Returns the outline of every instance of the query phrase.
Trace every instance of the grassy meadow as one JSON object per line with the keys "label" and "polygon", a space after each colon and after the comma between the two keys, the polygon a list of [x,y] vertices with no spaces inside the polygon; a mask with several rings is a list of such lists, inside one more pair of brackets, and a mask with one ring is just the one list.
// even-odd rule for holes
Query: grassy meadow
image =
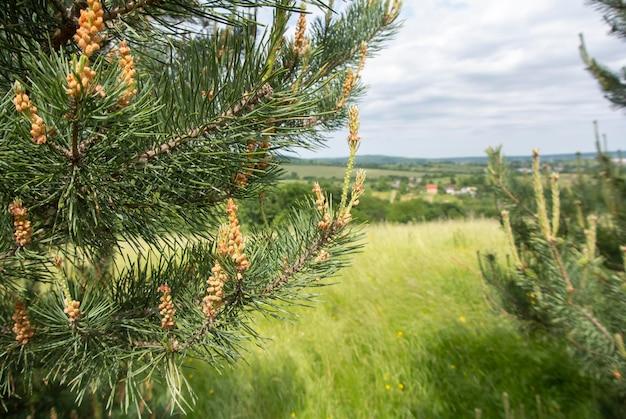
{"label": "grassy meadow", "polygon": [[[309,177],[318,179],[327,178],[331,178],[342,179],[345,172],[345,166],[310,165],[291,165],[287,164],[282,166],[287,177],[292,173],[296,173],[299,178],[304,178]],[[420,176],[421,172],[416,171],[402,170],[387,169],[367,168],[367,174],[368,178],[372,179],[385,176],[410,177]]]}
{"label": "grassy meadow", "polygon": [[193,418],[474,418],[478,408],[482,418],[593,418],[598,416],[590,383],[579,375],[560,347],[520,334],[516,324],[489,304],[477,265],[477,251],[502,250],[505,246],[498,224],[493,220],[439,222],[415,225],[373,225],[366,228],[366,248],[355,257],[351,268],[344,270],[334,286],[320,288],[318,305],[296,309],[293,321],[258,319],[257,327],[266,339],[262,348],[250,346],[244,361],[218,372],[199,364],[192,364],[188,375],[199,398]]}

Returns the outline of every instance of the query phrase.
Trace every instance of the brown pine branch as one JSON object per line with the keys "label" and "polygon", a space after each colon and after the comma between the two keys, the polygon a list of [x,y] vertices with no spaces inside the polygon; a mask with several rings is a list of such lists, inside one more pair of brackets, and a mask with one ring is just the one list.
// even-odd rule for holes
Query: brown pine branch
{"label": "brown pine branch", "polygon": [[78,144],[78,148],[79,158],[83,157],[89,148],[99,141],[106,138],[105,134],[104,134],[109,127],[105,126],[98,128],[95,134],[90,137],[83,140]]}
{"label": "brown pine branch", "polygon": [[296,275],[302,271],[311,260],[317,256],[317,255],[333,236],[338,233],[340,228],[334,223],[333,223],[328,231],[309,246],[300,256],[294,264],[291,264],[284,269],[281,274],[265,287],[261,295],[268,295],[286,284]]}
{"label": "brown pine branch", "polygon": [[90,147],[97,142],[97,140],[101,138],[101,136],[95,135],[91,137],[80,142],[78,146],[78,155],[82,157],[85,153],[89,147]]}
{"label": "brown pine branch", "polygon": [[235,105],[219,116],[213,121],[200,127],[197,127],[183,134],[174,137],[152,149],[145,151],[136,158],[137,163],[145,164],[151,159],[161,154],[168,153],[183,143],[224,126],[234,117],[240,116],[244,111],[252,109],[263,100],[272,96],[273,90],[269,84],[265,84],[255,93],[244,97]]}
{"label": "brown pine branch", "polygon": [[[296,263],[285,268],[277,278],[265,287],[261,294],[267,296],[289,282],[289,280],[302,271],[311,260],[316,257],[322,248],[329,242],[331,238],[339,232],[341,228],[334,222],[328,231],[326,232],[315,241],[301,254]],[[207,319],[193,334],[187,341],[181,344],[180,350],[186,350],[198,344],[202,343],[205,337],[211,330],[214,325],[213,321]]]}
{"label": "brown pine branch", "polygon": [[71,147],[72,145],[71,154],[71,159],[73,162],[77,162],[79,158],[78,145],[78,139],[79,129],[77,121],[73,121],[72,125],[71,140]]}
{"label": "brown pine branch", "polygon": [[554,240],[548,237],[548,243],[554,259],[556,262],[561,275],[565,283],[566,289],[568,296],[568,303],[572,303],[572,296],[575,291],[572,281],[567,270]]}
{"label": "brown pine branch", "polygon": [[122,15],[128,14],[137,9],[154,4],[161,0],[131,0],[121,6],[116,7],[112,9],[105,13],[104,18],[105,21],[113,20]]}
{"label": "brown pine branch", "polygon": [[67,117],[71,124],[71,150],[69,150],[70,156],[70,160],[75,164],[77,163],[80,157],[78,150],[79,146],[79,126],[77,118],[77,107],[78,105],[74,99],[70,99],[70,110]]}
{"label": "brown pine branch", "polygon": [[65,157],[70,160],[72,159],[72,155],[70,151],[58,144],[50,141],[47,141],[46,143],[48,147],[60,155]]}

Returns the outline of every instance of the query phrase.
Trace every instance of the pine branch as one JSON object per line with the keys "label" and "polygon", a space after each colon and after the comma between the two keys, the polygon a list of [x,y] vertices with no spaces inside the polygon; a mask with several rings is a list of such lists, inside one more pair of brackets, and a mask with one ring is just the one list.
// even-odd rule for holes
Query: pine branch
{"label": "pine branch", "polygon": [[[235,359],[245,336],[259,337],[247,322],[249,311],[272,311],[276,301],[300,301],[308,296],[304,289],[347,265],[347,256],[360,247],[348,228],[352,199],[333,224],[330,205],[323,211],[303,204],[280,229],[254,229],[233,243],[245,243],[247,267],[244,275],[240,259],[225,259],[213,246],[223,220],[216,207],[225,197],[245,198],[261,194],[277,179],[278,165],[269,159],[277,152],[296,146],[311,147],[322,142],[321,131],[340,127],[348,115],[335,107],[340,95],[350,102],[363,91],[358,83],[342,92],[342,71],[358,62],[356,45],[371,40],[374,53],[393,27],[381,2],[355,1],[337,21],[340,26],[333,37],[321,38],[309,27],[311,55],[290,67],[290,41],[283,42],[292,1],[178,0],[101,0],[108,26],[82,21],[82,43],[71,44],[80,11],[93,6],[81,0],[55,0],[33,17],[29,11],[38,0],[23,0],[19,9],[0,13],[0,23],[33,20],[0,39],[10,46],[8,54],[0,53],[9,83],[17,78],[28,82],[28,99],[39,106],[50,133],[46,145],[34,144],[10,92],[0,104],[0,225],[12,226],[6,207],[15,196],[24,201],[30,219],[20,219],[22,229],[34,226],[30,247],[17,249],[13,239],[23,232],[9,227],[0,231],[11,242],[9,246],[0,241],[0,253],[15,251],[2,260],[0,292],[8,301],[23,300],[35,334],[31,341],[17,340],[10,320],[4,321],[1,336],[0,386],[18,370],[25,383],[41,373],[55,383],[67,383],[79,402],[86,389],[115,392],[123,379],[123,410],[141,397],[136,384],[151,374],[162,376],[176,397],[181,391],[178,368],[186,355],[198,355],[210,363]],[[67,77],[70,57],[86,55],[95,76],[81,81],[83,89],[68,106]],[[283,16],[262,34],[242,8],[272,6]],[[129,58],[125,66],[104,56],[113,36],[127,37],[138,66]],[[183,37],[184,24],[207,20],[233,25],[190,40]],[[206,285],[218,260],[231,279],[223,282],[214,313],[202,303],[219,294]],[[9,304],[0,306],[0,319],[11,319],[14,314]],[[317,115],[324,118],[319,130],[306,123]],[[14,389],[2,387],[1,396],[14,397]],[[119,105],[132,86],[132,99]],[[364,177],[351,190],[362,192]],[[172,35],[165,40],[153,36],[155,32]],[[51,282],[51,287],[32,288],[40,282]],[[44,48],[53,33],[53,48]]]}
{"label": "pine branch", "polygon": [[[510,268],[495,266],[497,262],[493,257],[491,269],[481,268],[484,278],[499,291],[503,308],[523,320],[532,322],[551,335],[564,341],[580,359],[583,371],[598,380],[601,385],[609,384],[611,389],[623,396],[626,390],[620,381],[626,367],[621,333],[612,334],[611,330],[622,331],[625,319],[626,297],[623,286],[624,281],[623,264],[611,265],[603,260],[607,253],[599,257],[585,255],[601,253],[601,241],[589,240],[588,231],[595,231],[596,225],[588,226],[577,221],[579,217],[575,205],[554,207],[572,192],[565,189],[569,193],[563,195],[552,192],[553,206],[552,211],[565,221],[568,228],[557,237],[545,233],[545,228],[539,231],[536,213],[532,218],[518,217],[514,233],[509,232],[514,250],[524,254],[525,267],[512,272]],[[612,221],[619,219],[610,209],[607,200],[623,202],[626,189],[610,190],[607,197],[602,196],[603,192],[594,181],[590,186],[581,180],[572,189],[581,194],[589,192],[595,207],[603,199],[601,217]],[[594,168],[598,175],[597,181],[600,185],[607,169],[601,164]],[[616,228],[603,239],[614,240],[610,235],[616,235],[619,243],[625,242]],[[496,162],[498,155],[490,152],[491,161]],[[524,202],[523,195],[518,195],[518,202]],[[505,182],[494,184],[500,188]],[[492,170],[491,175],[497,175],[498,171]],[[534,187],[534,195],[539,194]]]}
{"label": "pine branch", "polygon": [[302,271],[307,265],[322,249],[329,242],[331,238],[337,234],[340,228],[338,228],[337,224],[333,223],[330,227],[328,231],[326,231],[315,241],[310,244],[300,256],[295,263],[287,265],[282,273],[264,288],[261,295],[269,295],[288,283],[291,278],[292,278]]}
{"label": "pine branch", "polygon": [[168,153],[185,142],[223,127],[229,123],[234,117],[241,116],[246,111],[250,111],[264,100],[272,97],[273,89],[269,84],[265,84],[259,90],[252,94],[243,98],[235,105],[220,115],[213,121],[203,126],[194,128],[184,134],[176,136],[154,148],[144,152],[137,157],[135,161],[141,164],[145,164],[151,159],[161,154]]}
{"label": "pine branch", "polygon": [[118,6],[110,10],[105,12],[104,19],[105,21],[109,21],[117,18],[122,15],[130,13],[137,9],[152,5],[163,0],[131,0],[122,5],[123,6]]}
{"label": "pine branch", "polygon": [[81,141],[78,146],[78,155],[81,157],[85,155],[89,148],[95,144],[100,140],[104,138],[104,136],[102,135],[94,135],[91,137]]}
{"label": "pine branch", "polygon": [[586,48],[584,38],[582,34],[579,34],[580,41],[579,50],[580,55],[589,72],[597,81],[605,95],[605,97],[615,105],[619,107],[626,107],[626,85],[620,75],[616,74],[604,66],[598,63],[595,59],[591,58]]}
{"label": "pine branch", "polygon": [[72,116],[70,117],[71,123],[71,159],[74,164],[79,160],[80,155],[79,154],[79,124],[75,117],[75,116],[72,112]]}
{"label": "pine branch", "polygon": [[611,344],[613,346],[614,341],[612,336],[603,324],[585,308],[581,308],[580,311],[594,326],[594,327],[604,335]]}
{"label": "pine branch", "polygon": [[565,266],[562,258],[557,248],[554,240],[549,240],[548,244],[551,250],[553,257],[557,264],[560,273],[565,283],[566,287],[566,291],[568,295],[569,302],[571,302],[571,297],[575,290],[572,281],[568,272]]}
{"label": "pine branch", "polygon": [[53,141],[47,141],[46,144],[47,146],[58,154],[68,159],[68,160],[72,160],[72,154],[70,151],[58,144]]}

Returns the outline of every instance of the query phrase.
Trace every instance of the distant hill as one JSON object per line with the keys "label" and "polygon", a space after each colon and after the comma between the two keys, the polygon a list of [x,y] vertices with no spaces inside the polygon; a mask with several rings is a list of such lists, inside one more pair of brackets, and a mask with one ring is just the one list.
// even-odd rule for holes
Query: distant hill
{"label": "distant hill", "polygon": [[[397,166],[402,167],[443,163],[484,165],[488,162],[486,156],[440,158],[415,158],[381,155],[365,155],[361,156],[357,156],[357,164],[362,167],[384,167]],[[335,166],[344,166],[347,162],[347,157],[306,159],[291,157],[283,157],[284,161],[289,164],[296,165],[312,165]],[[577,159],[577,153],[569,153],[565,154],[554,154],[542,155],[542,160],[545,162],[571,161]],[[513,162],[524,162],[532,160],[530,156],[506,156],[507,160]],[[596,157],[596,152],[579,153],[583,159],[592,159]],[[609,152],[608,154],[616,157],[620,152]]]}

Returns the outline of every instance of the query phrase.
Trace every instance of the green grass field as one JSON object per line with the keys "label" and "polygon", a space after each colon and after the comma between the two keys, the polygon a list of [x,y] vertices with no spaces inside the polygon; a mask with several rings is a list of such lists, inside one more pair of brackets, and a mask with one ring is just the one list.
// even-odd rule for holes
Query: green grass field
{"label": "green grass field", "polygon": [[[598,418],[590,382],[581,377],[561,349],[546,342],[527,338],[519,332],[514,322],[490,307],[476,263],[476,251],[481,250],[503,250],[504,244],[497,223],[492,221],[470,221],[398,226],[383,225],[367,227],[367,247],[337,279],[338,284],[321,289],[317,306],[297,309],[294,321],[258,320],[258,328],[268,340],[262,348],[251,347],[244,361],[219,373],[197,364],[188,374],[199,397],[193,418],[473,418],[478,407],[484,418]],[[505,417],[503,392],[507,394],[512,413]]]}
{"label": "green grass field", "polygon": [[[346,168],[342,166],[307,165],[283,165],[282,167],[285,172],[285,176],[288,177],[293,172],[297,173],[299,178],[312,177],[319,179],[324,179],[331,178],[342,179]],[[419,172],[398,170],[379,169],[367,168],[367,176],[371,179],[383,176],[418,177],[423,174]]]}

